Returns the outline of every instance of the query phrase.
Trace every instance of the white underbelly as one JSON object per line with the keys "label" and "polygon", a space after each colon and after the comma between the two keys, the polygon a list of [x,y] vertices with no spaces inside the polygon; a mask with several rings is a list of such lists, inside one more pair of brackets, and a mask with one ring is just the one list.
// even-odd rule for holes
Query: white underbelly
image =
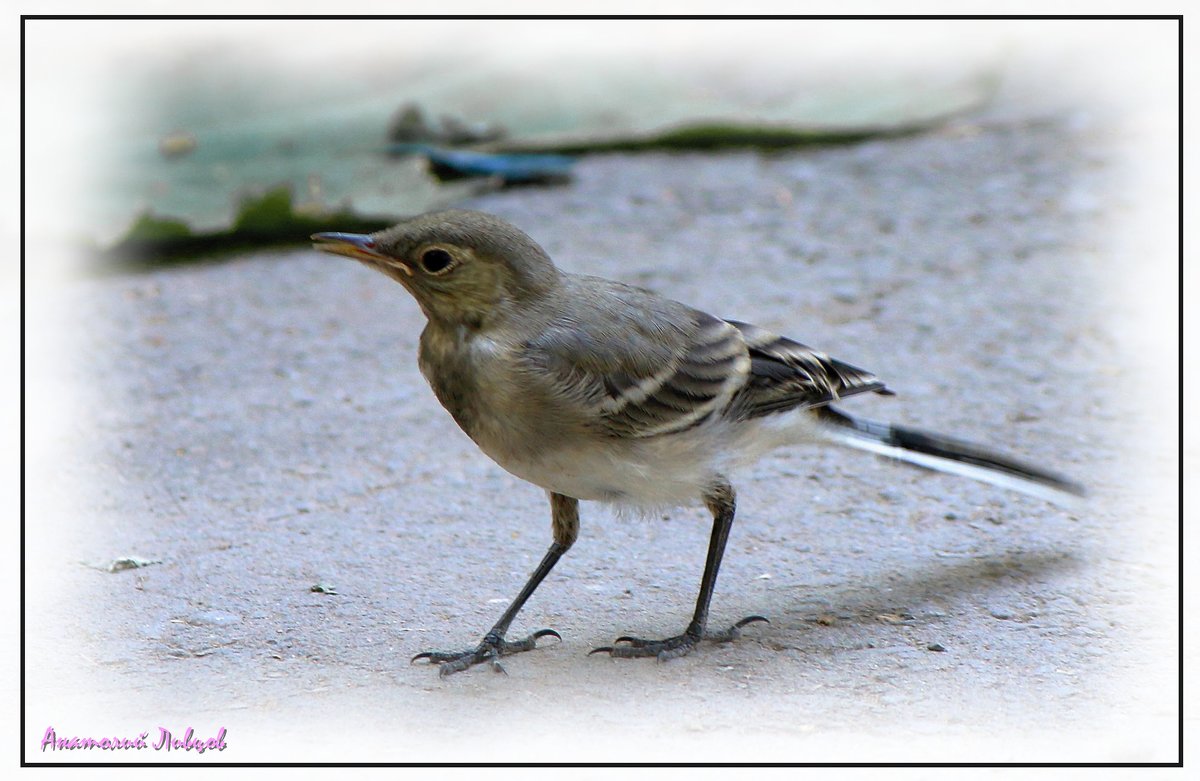
{"label": "white underbelly", "polygon": [[711,459],[664,452],[661,444],[644,442],[629,446],[623,443],[619,446],[561,449],[526,460],[509,460],[499,464],[515,475],[551,491],[580,499],[641,505],[673,505],[694,504],[700,500],[703,491],[718,471]]}
{"label": "white underbelly", "polygon": [[729,425],[718,423],[667,436],[638,439],[594,439],[584,445],[563,445],[552,450],[499,457],[488,454],[510,473],[551,491],[579,499],[654,507],[698,504],[718,476],[731,477],[730,472],[757,459],[765,452],[779,446],[812,439],[816,432],[810,415],[792,413]]}

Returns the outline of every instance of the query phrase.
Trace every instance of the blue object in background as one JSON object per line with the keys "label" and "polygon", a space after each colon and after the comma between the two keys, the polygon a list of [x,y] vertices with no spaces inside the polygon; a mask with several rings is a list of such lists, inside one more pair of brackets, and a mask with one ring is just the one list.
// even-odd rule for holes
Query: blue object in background
{"label": "blue object in background", "polygon": [[387,151],[393,154],[415,154],[423,156],[430,162],[432,173],[440,179],[453,179],[471,177],[497,177],[507,184],[541,184],[566,182],[570,177],[570,172],[575,160],[568,156],[547,154],[518,154],[488,153],[458,150],[449,150],[419,143],[389,144]]}

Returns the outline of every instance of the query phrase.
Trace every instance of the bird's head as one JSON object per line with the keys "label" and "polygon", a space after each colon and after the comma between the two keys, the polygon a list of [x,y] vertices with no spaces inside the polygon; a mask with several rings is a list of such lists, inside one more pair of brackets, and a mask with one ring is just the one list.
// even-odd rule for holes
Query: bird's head
{"label": "bird's head", "polygon": [[430,321],[481,329],[488,321],[509,314],[516,305],[549,292],[559,281],[559,273],[543,249],[526,234],[498,217],[476,211],[450,210],[417,216],[374,234],[320,233],[312,235],[314,249],[353,258],[380,271],[403,285],[412,294]]}

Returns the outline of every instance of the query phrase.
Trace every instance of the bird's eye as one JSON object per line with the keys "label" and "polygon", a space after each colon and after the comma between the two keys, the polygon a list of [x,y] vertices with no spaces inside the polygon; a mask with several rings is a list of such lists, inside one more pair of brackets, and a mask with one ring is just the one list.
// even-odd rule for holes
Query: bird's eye
{"label": "bird's eye", "polygon": [[453,257],[446,250],[434,248],[426,251],[421,257],[421,265],[424,270],[431,274],[439,274],[448,270],[451,266],[453,262]]}

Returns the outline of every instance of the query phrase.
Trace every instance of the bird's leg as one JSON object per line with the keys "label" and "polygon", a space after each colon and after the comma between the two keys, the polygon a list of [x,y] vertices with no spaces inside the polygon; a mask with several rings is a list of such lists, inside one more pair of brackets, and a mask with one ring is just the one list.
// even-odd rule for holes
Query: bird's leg
{"label": "bird's leg", "polygon": [[485,662],[498,672],[505,672],[499,661],[499,657],[534,649],[537,639],[547,636],[562,638],[554,629],[541,629],[519,640],[512,641],[505,639],[505,635],[517,614],[542,581],[577,538],[579,525],[578,500],[550,492],[553,535],[554,539],[547,552],[522,589],[497,622],[485,635],[477,647],[459,652],[430,651],[417,654],[411,661],[425,659],[432,663],[440,664],[439,674],[443,677]]}
{"label": "bird's leg", "polygon": [[755,615],[744,618],[726,630],[713,632],[707,629],[708,612],[718,572],[735,514],[735,493],[728,481],[720,480],[704,495],[705,504],[713,514],[714,521],[704,571],[692,621],[682,634],[661,640],[651,640],[627,636],[618,637],[613,646],[597,648],[590,653],[605,652],[616,658],[655,657],[662,661],[686,655],[702,640],[728,642],[737,638],[743,626],[758,621],[768,621],[764,617]]}

